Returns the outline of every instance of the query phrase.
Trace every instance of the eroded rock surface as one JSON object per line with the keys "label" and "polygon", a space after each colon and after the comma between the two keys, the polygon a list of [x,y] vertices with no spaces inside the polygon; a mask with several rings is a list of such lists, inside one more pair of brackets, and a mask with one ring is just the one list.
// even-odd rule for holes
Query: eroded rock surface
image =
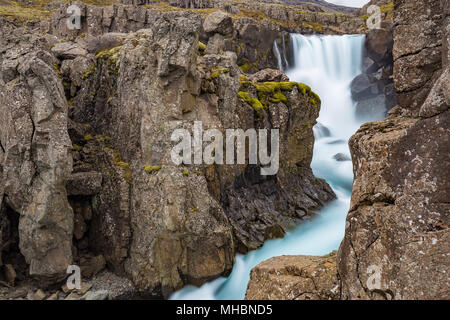
{"label": "eroded rock surface", "polygon": [[1,206],[7,206],[20,214],[19,232],[20,236],[20,249],[30,267],[29,274],[44,279],[60,279],[65,276],[67,265],[72,262],[72,249],[73,213],[68,201],[65,185],[72,168],[72,159],[70,155],[71,144],[67,130],[67,121],[68,107],[63,87],[54,66],[57,62],[56,58],[47,50],[44,39],[38,36],[24,33],[23,29],[16,29],[5,35],[1,58],[2,66],[0,84],[0,116],[1,120],[0,137],[2,148],[2,182],[2,198]]}
{"label": "eroded rock surface", "polygon": [[246,300],[334,300],[339,299],[340,295],[339,281],[337,276],[336,255],[336,251],[330,254],[322,257],[304,256],[286,256],[276,257],[263,262],[252,269],[246,295]]}

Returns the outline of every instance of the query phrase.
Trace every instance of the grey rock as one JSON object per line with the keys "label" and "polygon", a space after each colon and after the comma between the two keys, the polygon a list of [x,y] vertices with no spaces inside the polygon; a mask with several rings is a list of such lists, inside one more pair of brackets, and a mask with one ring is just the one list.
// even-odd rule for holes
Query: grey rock
{"label": "grey rock", "polygon": [[99,290],[97,291],[90,291],[85,294],[81,299],[84,300],[107,300],[108,298],[109,292],[106,290]]}
{"label": "grey rock", "polygon": [[20,240],[20,250],[29,266],[29,274],[43,281],[60,280],[65,277],[66,268],[72,261],[71,249],[73,226],[73,213],[68,203],[65,185],[67,178],[72,170],[72,160],[69,152],[71,145],[67,130],[67,106],[62,83],[55,70],[55,59],[49,52],[44,39],[19,30],[21,33],[5,34],[6,41],[11,41],[2,59],[17,59],[16,73],[19,77],[7,86],[0,79],[0,116],[3,120],[0,133],[4,155],[0,165],[3,169],[3,175],[9,179],[2,182],[5,198],[9,207],[20,214],[19,232]]}
{"label": "grey rock", "polygon": [[279,70],[275,69],[265,69],[253,74],[248,76],[248,79],[253,82],[284,82],[289,81],[289,79],[285,73]]}
{"label": "grey rock", "polygon": [[351,157],[350,159],[347,155],[340,153],[337,154],[332,157],[337,161],[341,162],[350,161],[351,161]]}
{"label": "grey rock", "polygon": [[61,43],[56,43],[51,49],[51,50],[58,58],[65,59],[73,59],[78,56],[85,56],[87,55],[87,51],[76,44],[67,42],[63,42]]}
{"label": "grey rock", "polygon": [[102,184],[102,174],[98,172],[80,172],[71,174],[67,181],[66,188],[69,196],[82,195],[96,195],[101,190]]}
{"label": "grey rock", "polygon": [[220,10],[218,10],[213,13],[207,16],[203,24],[203,28],[206,33],[211,34],[220,33],[218,34],[227,35],[233,32],[233,24],[231,16]]}

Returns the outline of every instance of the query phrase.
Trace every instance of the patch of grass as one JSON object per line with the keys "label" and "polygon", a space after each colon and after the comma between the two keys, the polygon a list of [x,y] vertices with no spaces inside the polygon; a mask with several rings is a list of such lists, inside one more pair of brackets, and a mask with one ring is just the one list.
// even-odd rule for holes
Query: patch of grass
{"label": "patch of grass", "polygon": [[210,79],[214,79],[219,77],[222,74],[231,72],[229,68],[218,68],[216,67],[211,70],[211,72]]}
{"label": "patch of grass", "polygon": [[82,77],[83,80],[87,78],[95,72],[96,68],[96,67],[94,64],[92,65],[87,69],[86,70],[83,74]]}
{"label": "patch of grass", "polygon": [[157,172],[162,169],[162,166],[156,166],[146,165],[145,164],[144,169],[147,174],[151,174]]}

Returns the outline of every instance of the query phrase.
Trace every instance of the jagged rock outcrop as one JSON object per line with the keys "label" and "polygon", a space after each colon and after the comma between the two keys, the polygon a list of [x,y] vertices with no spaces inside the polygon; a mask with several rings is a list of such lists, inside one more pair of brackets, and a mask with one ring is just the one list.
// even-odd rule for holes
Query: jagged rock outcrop
{"label": "jagged rock outcrop", "polygon": [[[210,18],[216,25],[210,28],[197,13],[186,11],[164,11],[135,7],[102,7],[82,6],[82,28],[71,32],[64,24],[67,17],[64,7],[53,16],[49,29],[52,34],[32,35],[26,28],[20,29],[3,25],[8,36],[3,37],[1,97],[5,122],[0,138],[2,149],[0,154],[2,210],[20,212],[20,252],[25,258],[31,273],[55,282],[64,278],[67,264],[81,265],[83,276],[90,278],[106,267],[119,275],[129,277],[140,292],[146,296],[165,297],[187,284],[198,285],[231,271],[236,251],[245,252],[260,247],[265,240],[280,237],[292,226],[313,215],[315,210],[336,196],[325,181],[315,178],[310,167],[314,140],[312,128],[319,114],[320,100],[309,87],[289,81],[284,73],[274,70],[265,70],[247,78],[238,66],[231,39],[238,33],[229,14],[217,12]],[[171,162],[172,134],[177,127],[193,131],[195,121],[201,121],[204,130],[214,128],[224,133],[226,129],[280,129],[280,169],[276,176],[261,176],[261,165],[197,165],[176,166]],[[3,213],[0,228],[3,244],[10,233],[10,222]],[[208,47],[202,50],[199,37],[208,36]],[[43,220],[31,219],[30,212],[38,214]],[[26,209],[42,203],[34,211]],[[221,15],[218,23],[214,15]]]}
{"label": "jagged rock outcrop", "polygon": [[68,107],[63,87],[54,66],[58,61],[49,51],[43,38],[29,33],[25,34],[23,29],[16,29],[4,35],[1,57],[0,101],[0,117],[1,121],[0,136],[2,148],[1,166],[2,170],[2,201],[0,205],[11,209],[20,214],[19,232],[20,236],[20,249],[30,267],[29,274],[44,280],[63,279],[68,264],[72,263],[72,251],[73,213],[67,199],[65,184],[72,168],[72,159],[70,155],[71,144],[67,130],[67,121]]}
{"label": "jagged rock outcrop", "polygon": [[[443,172],[448,172],[449,136],[448,86],[448,55],[446,49],[442,50],[442,43],[449,43],[449,10],[448,1],[396,1],[394,16],[396,24],[394,35],[394,80],[399,96],[399,106],[392,110],[386,120],[364,125],[351,140],[350,144],[354,165],[355,178],[350,211],[347,218],[346,233],[338,254],[338,265],[342,288],[342,299],[449,299],[449,210],[448,201],[450,188],[448,178]],[[419,29],[426,25],[427,29]]]}
{"label": "jagged rock outcrop", "polygon": [[337,300],[340,296],[339,280],[337,275],[336,256],[336,252],[322,257],[302,256],[286,256],[276,257],[265,261],[252,269],[245,299],[248,300]]}
{"label": "jagged rock outcrop", "polygon": [[395,22],[393,57],[395,62],[394,69],[394,82],[398,95],[398,102],[399,106],[410,111],[413,115],[418,115],[420,109],[436,79],[441,75],[442,61],[441,57],[442,47],[442,39],[446,38],[445,30],[447,21],[444,10],[448,9],[448,2],[442,1],[397,1],[394,14],[394,24]]}
{"label": "jagged rock outcrop", "polygon": [[397,102],[397,97],[394,86],[393,79],[393,60],[392,56],[393,44],[393,29],[384,28],[380,29],[374,29],[369,31],[366,36],[364,51],[364,59],[363,63],[362,74],[357,76],[351,83],[351,91],[353,100],[356,102],[355,113],[357,118],[361,120],[382,119],[387,115],[387,112],[395,106]]}
{"label": "jagged rock outcrop", "polygon": [[[127,168],[130,188],[131,247],[124,268],[141,290],[165,296],[186,283],[198,284],[229,271],[232,266],[235,249],[244,252],[261,246],[264,240],[280,236],[291,226],[335,196],[326,183],[315,178],[309,166],[312,154],[313,140],[312,128],[318,115],[320,101],[308,88],[286,82],[281,90],[281,84],[270,82],[256,84],[241,78],[235,54],[219,50],[214,54],[198,55],[199,19],[187,12],[170,12],[155,21],[153,27],[128,36],[121,48],[114,48],[97,54],[94,72],[88,75],[73,102],[74,121],[89,124],[94,136],[100,134],[111,138],[111,146],[121,158],[121,165]],[[180,124],[190,130],[195,120],[202,121],[204,129],[215,128],[223,132],[229,128],[282,128],[281,140],[282,154],[280,173],[275,177],[261,177],[257,166],[212,166],[200,165],[182,168],[170,164],[171,132]],[[239,90],[266,107],[259,110],[238,95]],[[169,23],[176,16],[179,22],[177,30],[169,30]],[[120,269],[121,260],[108,260]],[[265,88],[266,92],[263,101],[258,94]],[[99,234],[108,239],[109,235],[100,230]],[[287,133],[287,122],[294,126]],[[308,105],[309,114],[304,112],[304,105]],[[113,225],[120,224],[113,215]],[[315,108],[310,101],[315,101]]]}
{"label": "jagged rock outcrop", "polygon": [[[336,298],[345,299],[449,299],[449,217],[450,209],[448,202],[450,188],[448,178],[449,132],[449,49],[450,34],[448,1],[400,1],[395,1],[394,16],[396,25],[394,35],[394,81],[399,97],[399,105],[392,109],[385,120],[366,124],[351,138],[350,143],[355,177],[350,210],[346,222],[346,231],[337,256],[337,262],[340,293]],[[283,281],[294,278],[296,272],[287,269],[293,263],[276,257],[254,269],[248,295],[260,298],[271,295],[285,299],[293,297]],[[311,295],[316,297],[326,286],[313,287]],[[368,87],[353,91],[354,95],[365,94],[364,90],[370,87],[370,81],[366,79]],[[254,294],[259,288],[264,295]],[[291,259],[305,259],[304,256]],[[321,269],[317,266],[313,272]]]}

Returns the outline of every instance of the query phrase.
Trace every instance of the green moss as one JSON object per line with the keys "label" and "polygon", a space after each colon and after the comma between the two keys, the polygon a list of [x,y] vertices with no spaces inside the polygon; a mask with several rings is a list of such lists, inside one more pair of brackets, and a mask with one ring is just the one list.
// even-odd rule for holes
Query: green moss
{"label": "green moss", "polygon": [[83,147],[76,144],[72,144],[74,145],[72,146],[74,150],[79,151],[80,151],[84,148]]}
{"label": "green moss", "polygon": [[270,97],[269,100],[274,103],[277,103],[282,102],[287,105],[289,104],[287,97],[281,92],[275,92],[273,96],[274,97]]}
{"label": "green moss", "polygon": [[216,67],[211,70],[211,72],[210,79],[214,79],[219,77],[222,74],[231,72],[229,68],[218,68]]}
{"label": "green moss", "polygon": [[60,74],[60,68],[58,64],[54,64],[55,71],[59,74]]}
{"label": "green moss", "polygon": [[83,80],[87,78],[95,72],[96,66],[94,65],[92,65],[87,69],[86,70],[82,76],[82,78]]}
{"label": "green moss", "polygon": [[[309,96],[309,101],[315,108],[319,107],[321,102],[319,96],[313,92],[310,87],[304,84],[295,82],[272,82],[254,83],[245,79],[241,79],[241,87],[238,93],[239,98],[251,105],[259,114],[260,118],[263,114],[262,110],[267,108],[269,102],[273,103],[277,103],[281,102],[288,106],[289,106],[289,100],[284,92],[292,91],[296,88],[304,95]],[[255,88],[258,98],[252,97],[248,90],[252,87]]]}
{"label": "green moss", "polygon": [[207,48],[207,46],[203,43],[199,41],[198,44],[198,49],[201,55],[203,55],[205,52]]}
{"label": "green moss", "polygon": [[156,172],[157,172],[162,169],[162,166],[157,166],[145,165],[144,168],[145,172],[149,174]]}
{"label": "green moss", "polygon": [[186,169],[182,171],[182,173],[184,176],[188,176],[189,174],[189,170]]}
{"label": "green moss", "polygon": [[198,209],[194,207],[190,209],[189,208],[188,213],[192,213],[190,214],[197,212],[198,210]]}
{"label": "green moss", "polygon": [[116,69],[119,68],[120,64],[120,51],[122,47],[123,46],[118,46],[116,47],[99,51],[95,56],[96,59],[105,59],[108,63],[110,65],[116,68]]}
{"label": "green moss", "polygon": [[84,137],[85,140],[88,141],[93,139],[93,136],[90,134],[86,134]]}
{"label": "green moss", "polygon": [[386,4],[381,6],[380,8],[383,13],[392,11],[394,8],[394,2],[392,1]]}

